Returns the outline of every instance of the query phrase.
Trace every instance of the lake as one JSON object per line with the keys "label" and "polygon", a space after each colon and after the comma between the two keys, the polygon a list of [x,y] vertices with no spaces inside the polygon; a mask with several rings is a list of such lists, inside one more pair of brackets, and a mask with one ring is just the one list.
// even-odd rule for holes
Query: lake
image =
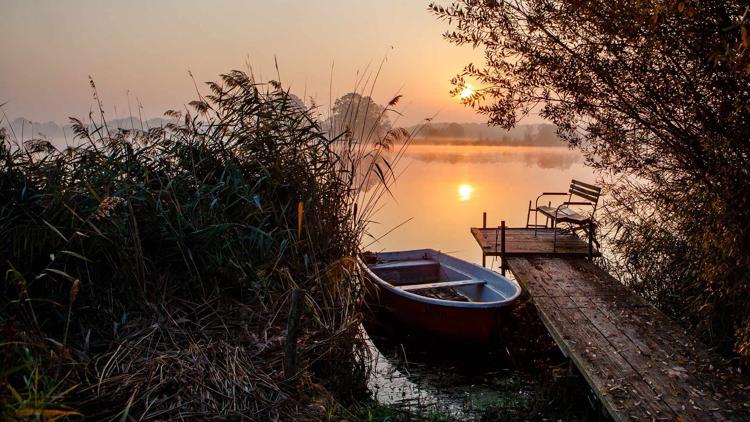
{"label": "lake", "polygon": [[[582,154],[563,147],[430,145],[411,145],[395,170],[400,176],[391,190],[394,197],[383,199],[384,206],[374,216],[370,232],[374,238],[384,237],[366,248],[373,251],[433,248],[481,265],[481,252],[469,230],[473,226],[482,226],[482,212],[488,213],[488,226],[497,225],[504,219],[509,226],[525,226],[529,201],[545,191],[567,191],[571,178],[594,183],[594,172],[585,166]],[[471,348],[468,344],[462,344],[447,353],[444,343],[433,344],[423,339],[416,341],[367,329],[374,367],[368,384],[373,397],[380,402],[417,411],[429,409],[454,419],[514,418],[507,413],[532,407],[544,397],[563,397],[560,391],[577,391],[554,405],[542,406],[547,416],[566,414],[573,419],[585,419],[588,411],[586,382],[579,378],[551,380],[547,378],[556,365],[566,365],[564,359],[531,308],[521,307],[516,326],[523,327],[522,332],[512,332],[509,337],[523,339],[515,349],[507,345],[498,349]],[[487,264],[497,270],[499,262],[488,257]],[[532,362],[519,363],[519,358],[532,356]],[[386,321],[381,328],[389,332]]]}
{"label": "lake", "polygon": [[402,172],[392,189],[393,198],[383,198],[384,206],[374,216],[370,232],[376,239],[408,220],[410,220],[366,248],[373,251],[427,248],[437,249],[474,263],[481,263],[481,252],[468,229],[482,225],[482,213],[487,212],[488,226],[498,226],[503,219],[509,227],[525,226],[529,200],[534,200],[543,191],[567,191],[571,178],[594,183],[595,178],[592,170],[585,166],[582,155],[565,147],[430,145],[410,145],[396,171]]}

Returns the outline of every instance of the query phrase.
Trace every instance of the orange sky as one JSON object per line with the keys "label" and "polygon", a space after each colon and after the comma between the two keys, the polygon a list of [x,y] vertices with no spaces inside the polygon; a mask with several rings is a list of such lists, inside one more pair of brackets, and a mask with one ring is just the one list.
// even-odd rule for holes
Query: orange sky
{"label": "orange sky", "polygon": [[109,117],[127,117],[127,91],[141,99],[147,117],[160,116],[164,110],[178,107],[194,98],[194,87],[186,71],[191,70],[199,82],[214,79],[219,73],[251,64],[256,74],[264,78],[275,77],[274,54],[278,59],[282,81],[298,95],[314,96],[320,105],[328,104],[331,67],[333,63],[333,98],[351,90],[358,71],[363,71],[370,62],[374,69],[384,57],[388,58],[373,94],[376,101],[384,103],[400,90],[404,97],[401,108],[405,115],[400,124],[413,124],[438,112],[437,121],[484,121],[481,117],[449,96],[450,78],[470,61],[481,62],[482,52],[448,44],[440,35],[449,27],[426,11],[427,2],[419,0],[307,0],[303,1],[281,0],[152,0],[121,1],[107,0],[2,0],[0,26],[0,103],[7,102],[5,109],[10,118],[25,117],[35,120],[66,121],[69,115],[86,116],[92,103],[87,76],[94,76]]}

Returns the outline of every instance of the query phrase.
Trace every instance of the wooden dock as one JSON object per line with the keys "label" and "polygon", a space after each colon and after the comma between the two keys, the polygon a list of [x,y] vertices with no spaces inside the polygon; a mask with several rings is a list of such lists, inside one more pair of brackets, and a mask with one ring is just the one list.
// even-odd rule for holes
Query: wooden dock
{"label": "wooden dock", "polygon": [[[505,256],[509,257],[528,256],[545,256],[586,257],[589,253],[589,244],[574,235],[557,230],[556,243],[553,248],[553,242],[555,235],[553,229],[547,228],[505,228]],[[496,228],[471,228],[471,233],[480,245],[484,256],[502,256],[502,227]],[[599,251],[592,245],[592,256],[600,256]]]}
{"label": "wooden dock", "polygon": [[725,370],[727,365],[707,351],[665,315],[633,293],[590,261],[582,259],[541,258],[508,258],[508,268],[531,296],[541,318],[561,349],[575,364],[597,394],[601,402],[614,420],[750,420],[750,405],[747,387],[738,376]]}
{"label": "wooden dock", "polygon": [[563,353],[570,358],[590,385],[603,406],[614,420],[723,421],[750,420],[750,384],[738,374],[731,372],[731,366],[707,350],[665,315],[585,258],[589,253],[589,244],[577,238],[558,239],[557,252],[552,254],[548,234],[529,237],[529,229],[504,229],[506,236],[504,243],[498,229],[472,228],[472,233],[482,249],[484,256],[502,256],[502,269],[509,269],[530,296],[542,320]]}

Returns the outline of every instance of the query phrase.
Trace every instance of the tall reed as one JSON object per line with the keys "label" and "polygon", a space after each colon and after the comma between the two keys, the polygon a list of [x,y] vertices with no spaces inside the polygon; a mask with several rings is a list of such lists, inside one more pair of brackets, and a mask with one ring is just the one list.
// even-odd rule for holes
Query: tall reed
{"label": "tall reed", "polygon": [[[245,72],[233,71],[222,76],[184,110],[167,112],[173,123],[145,130],[109,128],[93,81],[92,86],[100,111],[86,122],[71,118],[80,146],[58,150],[45,140],[20,141],[0,131],[0,256],[5,276],[0,303],[0,328],[13,334],[13,340],[2,344],[3,353],[19,357],[18,345],[32,351],[47,375],[79,387],[49,406],[62,406],[64,401],[90,417],[144,418],[213,417],[239,416],[252,418],[287,417],[310,411],[302,405],[330,408],[336,399],[324,392],[363,386],[368,358],[358,330],[364,290],[354,261],[374,211],[395,180],[394,167],[412,137],[401,129],[390,129],[380,140],[345,127],[324,131],[314,109],[301,105],[276,81],[261,83]],[[299,348],[300,366],[289,379],[281,369],[290,291],[303,291]],[[10,399],[4,401],[4,414],[17,414],[29,405]],[[24,374],[10,371],[1,382],[17,386]],[[393,111],[397,96],[382,114]],[[389,151],[397,140],[401,150]]]}

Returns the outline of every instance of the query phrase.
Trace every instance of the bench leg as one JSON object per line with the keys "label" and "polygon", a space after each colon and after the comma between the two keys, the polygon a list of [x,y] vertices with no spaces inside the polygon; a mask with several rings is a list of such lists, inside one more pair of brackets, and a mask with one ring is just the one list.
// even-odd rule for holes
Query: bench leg
{"label": "bench leg", "polygon": [[557,252],[556,251],[556,236],[557,232],[556,227],[556,219],[552,219],[553,237],[553,253]]}

